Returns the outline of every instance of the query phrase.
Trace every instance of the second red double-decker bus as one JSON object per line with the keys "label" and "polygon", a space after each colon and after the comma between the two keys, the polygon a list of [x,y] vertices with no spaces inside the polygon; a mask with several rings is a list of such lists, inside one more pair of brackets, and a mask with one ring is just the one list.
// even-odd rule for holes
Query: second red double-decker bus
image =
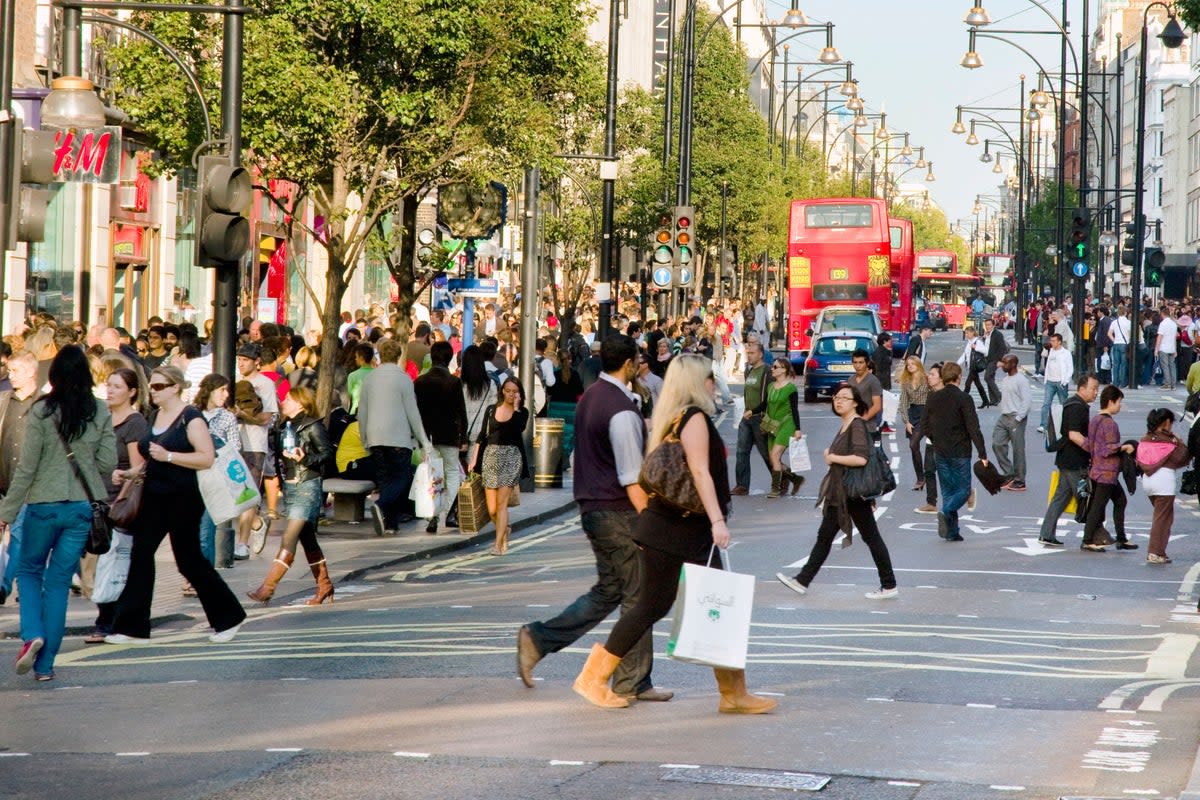
{"label": "second red double-decker bus", "polygon": [[964,325],[972,298],[978,293],[979,278],[970,272],[960,273],[958,257],[952,250],[923,250],[916,254],[916,265],[915,287],[921,302],[925,304],[937,304],[943,306],[946,326],[960,327]]}
{"label": "second red double-decker bus", "polygon": [[913,235],[913,225],[910,219],[890,218],[889,223],[891,255],[892,307],[891,319],[886,326],[893,334],[893,349],[902,353],[907,347],[909,335],[913,327],[914,319],[913,287],[915,275],[915,253]]}
{"label": "second red double-decker bus", "polygon": [[862,305],[878,312],[886,330],[891,328],[892,302],[890,231],[886,205],[883,200],[871,198],[822,198],[792,201],[789,220],[788,253],[788,355],[793,362],[803,361],[811,343],[808,333],[820,308],[833,305]]}

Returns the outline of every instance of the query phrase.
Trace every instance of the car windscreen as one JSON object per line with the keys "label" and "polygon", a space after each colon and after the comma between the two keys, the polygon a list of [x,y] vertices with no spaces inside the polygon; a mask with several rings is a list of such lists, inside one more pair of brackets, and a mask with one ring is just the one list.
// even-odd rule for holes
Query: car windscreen
{"label": "car windscreen", "polygon": [[852,313],[825,315],[822,319],[822,326],[828,330],[861,330],[876,332],[877,325],[873,314],[869,313]]}
{"label": "car windscreen", "polygon": [[818,339],[813,348],[813,355],[835,356],[850,357],[853,352],[858,349],[871,350],[871,343],[869,339],[857,337],[823,337]]}

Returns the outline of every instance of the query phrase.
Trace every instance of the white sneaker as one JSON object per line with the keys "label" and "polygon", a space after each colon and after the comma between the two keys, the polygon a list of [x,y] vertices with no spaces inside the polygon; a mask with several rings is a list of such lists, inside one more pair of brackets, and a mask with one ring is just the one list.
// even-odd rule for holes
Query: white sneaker
{"label": "white sneaker", "polygon": [[782,573],[776,573],[776,578],[784,585],[798,594],[805,595],[807,591],[807,588],[792,577],[786,575]]}
{"label": "white sneaker", "polygon": [[1038,426],[1036,430],[1039,433],[1045,433],[1045,428],[1042,426]]}
{"label": "white sneaker", "polygon": [[898,597],[898,588],[894,587],[889,589],[885,589],[881,587],[880,589],[865,593],[864,597],[868,599],[876,600],[893,599]]}
{"label": "white sneaker", "polygon": [[268,522],[260,515],[256,517],[256,525],[252,526],[248,541],[248,546],[249,552],[256,555],[261,553],[265,547],[268,529]]}
{"label": "white sneaker", "polygon": [[209,641],[215,643],[226,643],[232,641],[238,632],[243,622],[232,627],[213,634],[209,636]]}
{"label": "white sneaker", "polygon": [[235,544],[234,553],[234,560],[247,560],[250,556],[250,551],[247,544]]}
{"label": "white sneaker", "polygon": [[117,633],[109,634],[104,637],[104,642],[108,644],[131,644],[144,645],[149,644],[151,640],[148,638],[134,637]]}

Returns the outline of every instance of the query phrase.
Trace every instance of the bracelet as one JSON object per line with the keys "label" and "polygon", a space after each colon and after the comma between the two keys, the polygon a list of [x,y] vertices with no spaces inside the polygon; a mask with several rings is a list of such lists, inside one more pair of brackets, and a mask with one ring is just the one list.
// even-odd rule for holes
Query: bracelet
{"label": "bracelet", "polygon": [[710,525],[714,525],[721,522],[726,522],[726,517],[722,517],[716,520],[710,520]]}
{"label": "bracelet", "polygon": [[172,463],[173,457],[173,453],[172,451],[168,451],[167,457],[166,459],[167,463]]}

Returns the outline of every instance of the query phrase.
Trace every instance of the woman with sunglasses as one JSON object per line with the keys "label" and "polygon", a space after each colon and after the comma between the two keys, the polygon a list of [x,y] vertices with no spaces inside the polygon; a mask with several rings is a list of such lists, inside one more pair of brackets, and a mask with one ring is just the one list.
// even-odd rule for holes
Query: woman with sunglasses
{"label": "woman with sunglasses", "polygon": [[834,392],[832,406],[841,423],[839,432],[823,454],[829,469],[819,489],[818,506],[823,506],[823,515],[812,550],[800,573],[793,577],[777,572],[776,578],[791,590],[803,595],[828,556],[835,538],[839,532],[845,535],[844,548],[851,544],[855,526],[870,549],[880,580],[880,589],[865,594],[868,599],[890,599],[899,596],[888,549],[882,539],[874,514],[873,501],[847,497],[845,489],[846,470],[865,466],[871,454],[872,436],[861,416],[869,406],[856,389],[844,384]]}
{"label": "woman with sunglasses", "polygon": [[[112,632],[104,641],[111,644],[144,644],[149,643],[151,606],[155,576],[155,554],[164,537],[169,535],[177,568],[195,590],[214,632],[209,640],[220,644],[232,640],[247,615],[235,596],[201,552],[199,526],[204,507],[195,472],[212,466],[215,456],[211,435],[201,411],[184,402],[183,391],[187,386],[182,371],[173,366],[160,366],[150,374],[150,395],[157,408],[149,433],[139,442],[139,452],[146,461],[142,505],[136,522],[129,575],[116,612]],[[132,470],[114,476],[121,481],[134,477]]]}

